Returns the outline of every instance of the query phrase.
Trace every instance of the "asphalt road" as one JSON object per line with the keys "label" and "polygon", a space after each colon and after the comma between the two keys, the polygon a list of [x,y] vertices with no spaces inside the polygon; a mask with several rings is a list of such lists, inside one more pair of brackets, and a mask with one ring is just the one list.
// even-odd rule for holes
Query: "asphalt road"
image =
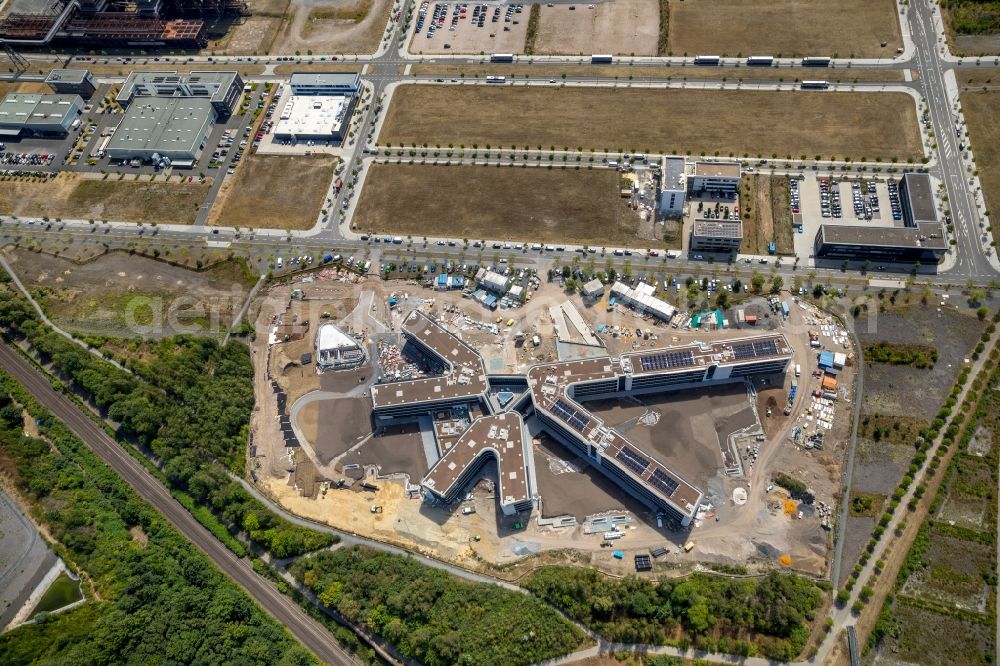
{"label": "asphalt road", "polygon": [[86,445],[118,474],[144,499],[160,512],[190,541],[211,559],[222,572],[239,586],[307,648],[328,664],[362,664],[359,660],[338,644],[326,628],[311,618],[294,602],[279,591],[273,583],[254,572],[248,560],[239,558],[224,546],[185,509],[174,499],[162,484],[66,397],[52,388],[49,380],[6,344],[0,344],[0,365],[51,412],[71,429]]}

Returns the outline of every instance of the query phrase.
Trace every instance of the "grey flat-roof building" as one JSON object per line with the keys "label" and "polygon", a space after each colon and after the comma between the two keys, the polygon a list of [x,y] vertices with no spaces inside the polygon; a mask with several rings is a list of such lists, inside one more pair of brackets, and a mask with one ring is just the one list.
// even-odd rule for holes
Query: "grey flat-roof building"
{"label": "grey flat-roof building", "polygon": [[938,220],[934,199],[932,184],[928,174],[918,173],[905,173],[902,178],[899,185],[900,200],[904,221],[907,226],[915,226],[922,222],[937,222]]}
{"label": "grey flat-roof building", "polygon": [[16,137],[21,136],[65,137],[80,114],[84,103],[80,95],[42,94],[29,94],[13,93],[7,95],[0,104],[0,136]]}
{"label": "grey flat-roof building", "polygon": [[681,157],[668,157],[663,158],[661,178],[661,187],[659,205],[659,213],[665,217],[680,217],[682,213],[687,191],[685,158]]}
{"label": "grey flat-roof building", "polygon": [[855,260],[871,260],[937,263],[946,252],[948,248],[944,225],[938,220],[930,176],[920,173],[905,173],[899,182],[899,194],[904,227],[884,227],[861,225],[821,225],[814,242],[815,255],[819,258]]}
{"label": "grey flat-roof building", "polygon": [[944,236],[942,224],[934,222],[923,222],[914,227],[881,227],[854,225],[822,225],[816,237],[814,248],[817,257],[831,259],[902,261],[910,262],[937,263],[948,249],[948,243]]}
{"label": "grey flat-roof building", "polygon": [[357,95],[361,85],[361,79],[359,73],[323,72],[311,73],[293,73],[290,79],[290,86],[293,95],[316,95],[325,96],[348,95]]}
{"label": "grey flat-roof building", "polygon": [[130,73],[116,97],[116,101],[123,106],[129,106],[137,97],[158,97],[203,98],[210,100],[219,118],[227,118],[235,111],[243,92],[244,82],[236,71],[194,71],[189,74],[179,74],[175,71],[134,71]]}
{"label": "grey flat-roof building", "polygon": [[743,233],[742,222],[738,220],[696,219],[693,224],[691,239],[691,251],[722,252],[738,252],[741,244]]}
{"label": "grey flat-roof building", "polygon": [[113,159],[131,159],[136,158],[148,161],[153,158],[154,153],[174,161],[194,161],[198,159],[215,119],[214,105],[208,100],[199,98],[151,97],[137,100],[126,110],[107,147],[107,154]]}
{"label": "grey flat-roof building", "polygon": [[49,72],[44,82],[57,94],[74,94],[89,99],[96,90],[96,82],[88,69],[54,69]]}

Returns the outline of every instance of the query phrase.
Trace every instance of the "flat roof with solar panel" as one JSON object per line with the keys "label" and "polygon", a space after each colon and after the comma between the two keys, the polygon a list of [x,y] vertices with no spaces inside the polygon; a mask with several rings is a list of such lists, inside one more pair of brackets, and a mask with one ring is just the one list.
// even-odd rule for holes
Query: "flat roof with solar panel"
{"label": "flat roof with solar panel", "polygon": [[478,352],[424,313],[414,309],[407,317],[400,328],[407,338],[418,342],[420,346],[446,364],[447,370],[444,375],[421,379],[392,382],[374,386],[370,391],[375,411],[396,406],[421,403],[434,403],[447,400],[477,399],[487,389],[484,364]]}
{"label": "flat roof with solar panel", "polygon": [[[577,392],[588,399],[633,393],[632,379],[642,379],[641,391],[663,391],[715,381],[740,381],[749,374],[786,371],[793,354],[785,337],[779,333],[749,338],[700,343],[625,354],[618,358],[600,357],[540,364],[530,368],[525,376],[535,412],[550,430],[577,442],[578,448],[599,461],[594,464],[622,486],[652,506],[678,517],[683,525],[690,523],[703,497],[702,491],[580,404]],[[423,312],[412,311],[400,326],[404,335],[448,366],[442,376],[381,384],[372,388],[371,395],[375,414],[404,415],[398,408],[409,405],[429,410],[442,401],[477,400],[488,414],[495,409],[484,396],[488,384],[484,362],[478,352]],[[434,488],[442,489],[460,481],[464,470],[477,461],[484,446],[482,437],[469,437],[475,446],[449,454],[449,464],[426,478]],[[479,429],[489,424],[488,420],[476,424]]]}

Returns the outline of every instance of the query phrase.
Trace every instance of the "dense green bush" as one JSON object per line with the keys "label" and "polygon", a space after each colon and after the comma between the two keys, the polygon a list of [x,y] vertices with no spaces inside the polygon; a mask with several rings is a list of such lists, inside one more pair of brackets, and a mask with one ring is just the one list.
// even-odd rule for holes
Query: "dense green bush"
{"label": "dense green bush", "polygon": [[918,368],[932,368],[938,359],[938,353],[937,349],[928,345],[910,344],[899,344],[880,341],[864,344],[864,350],[865,360],[870,364],[880,363],[887,364],[912,366]]}
{"label": "dense green bush", "polygon": [[356,546],[318,553],[296,561],[291,568],[292,574],[319,597],[325,605],[338,611],[348,619],[387,639],[404,655],[428,666],[477,665],[516,666],[540,661],[572,652],[581,644],[585,635],[551,608],[531,596],[490,584],[466,582],[444,571],[426,566],[415,559]]}
{"label": "dense green bush", "polygon": [[335,539],[330,535],[299,527],[274,514],[226,474],[223,466],[242,472],[249,418],[254,400],[252,384],[253,370],[248,349],[237,341],[222,346],[212,339],[178,335],[149,345],[148,361],[130,363],[133,375],[102,360],[44,326],[21,297],[0,301],[0,324],[24,335],[37,351],[57,369],[92,397],[93,402],[120,426],[120,436],[135,441],[152,451],[162,461],[165,474],[177,487],[214,509],[277,557],[284,558],[329,545]]}
{"label": "dense green bush", "polygon": [[612,641],[655,643],[677,642],[678,635],[704,649],[716,650],[719,646],[709,636],[745,637],[747,631],[753,634],[752,653],[783,661],[794,660],[804,647],[813,611],[820,604],[821,592],[814,583],[799,576],[774,572],[762,578],[734,579],[697,573],[682,580],[661,579],[658,583],[634,577],[611,579],[595,570],[564,567],[545,567],[533,573],[526,583],[527,588]]}
{"label": "dense green bush", "polygon": [[31,502],[31,511],[59,543],[63,556],[86,573],[101,600],[91,599],[84,605],[0,636],[0,653],[6,666],[25,664],[133,664],[171,663],[291,665],[314,663],[314,659],[156,512],[63,426],[23,393],[6,375],[0,375],[0,404],[9,405],[9,392],[37,418],[45,440],[25,437],[18,423],[0,422],[0,465]]}

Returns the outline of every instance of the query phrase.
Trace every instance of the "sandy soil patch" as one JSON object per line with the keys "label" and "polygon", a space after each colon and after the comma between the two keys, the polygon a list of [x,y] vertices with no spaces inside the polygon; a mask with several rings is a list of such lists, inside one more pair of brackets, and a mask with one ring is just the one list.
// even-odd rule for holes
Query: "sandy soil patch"
{"label": "sandy soil patch", "polygon": [[[636,242],[639,216],[620,203],[618,174],[610,170],[523,168],[496,168],[469,166],[434,167],[405,165],[374,165],[368,174],[354,218],[357,229],[421,237],[425,235],[472,239],[489,238],[598,244]],[[442,196],[441,183],[447,183],[449,194]]]}
{"label": "sandy soil patch", "polygon": [[[660,150],[713,154],[861,156],[920,158],[922,153],[913,98],[903,93],[879,93],[669,89],[567,88],[403,85],[395,90],[379,139],[380,145],[405,143],[521,145],[635,150],[649,152]],[[638,119],[636,109],[663,109]]]}
{"label": "sandy soil patch", "polygon": [[668,50],[675,55],[770,55],[788,57],[806,56],[875,57],[892,58],[902,44],[898,12],[894,0],[842,0],[836,3],[813,0],[686,0],[670,3]]}
{"label": "sandy soil patch", "polygon": [[658,0],[614,0],[592,4],[542,6],[538,33],[535,44],[535,54],[613,54],[656,55],[659,26]]}
{"label": "sandy soil patch", "polygon": [[316,223],[338,159],[325,155],[299,156],[292,157],[252,155],[233,178],[223,185],[209,221],[211,225],[295,229],[309,229]]}
{"label": "sandy soil patch", "polygon": [[0,182],[0,212],[22,216],[140,222],[166,224],[192,224],[212,181],[199,182],[119,180],[111,176],[106,180],[87,178],[80,174],[63,172],[56,178],[41,182],[14,180]]}

